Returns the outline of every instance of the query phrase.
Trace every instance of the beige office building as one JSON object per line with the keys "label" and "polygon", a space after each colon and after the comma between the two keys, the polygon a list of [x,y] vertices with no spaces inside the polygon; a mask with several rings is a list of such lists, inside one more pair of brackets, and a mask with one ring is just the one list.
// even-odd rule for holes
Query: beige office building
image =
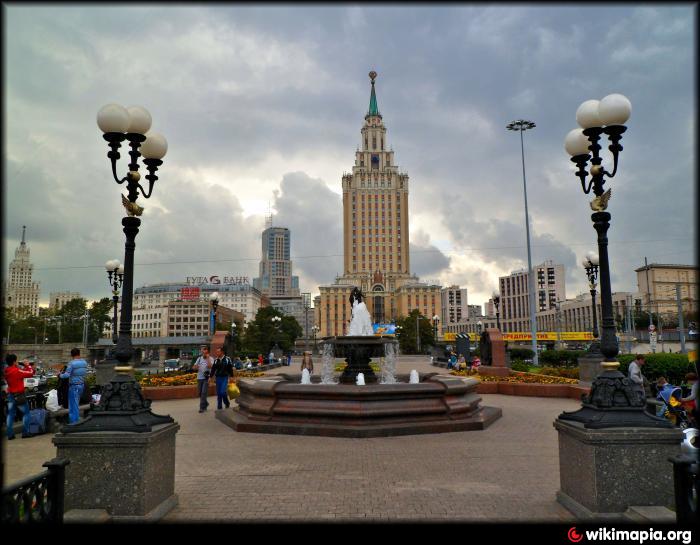
{"label": "beige office building", "polygon": [[57,310],[62,308],[66,303],[74,299],[82,298],[82,295],[78,292],[63,291],[61,292],[51,292],[49,299],[49,309],[53,310]]}
{"label": "beige office building", "polygon": [[698,312],[698,267],[689,265],[675,264],[663,264],[654,263],[635,269],[637,277],[638,292],[642,299],[642,307],[647,313],[651,305],[651,311],[676,320],[678,316],[678,310],[676,286],[680,286],[680,298],[683,312]]}
{"label": "beige office building", "polygon": [[365,301],[374,323],[387,323],[404,316],[414,308],[419,308],[426,316],[441,315],[440,287],[432,284],[421,283],[419,279],[410,273],[409,250],[408,193],[408,175],[400,171],[394,159],[394,153],[387,144],[386,128],[378,108],[375,90],[376,73],[370,72],[371,88],[370,103],[361,132],[361,143],[355,155],[355,163],[351,172],[342,175],[344,251],[344,273],[332,284],[320,286],[319,304],[316,311],[321,337],[344,335],[351,319],[350,294],[354,286],[360,288],[365,296]]}

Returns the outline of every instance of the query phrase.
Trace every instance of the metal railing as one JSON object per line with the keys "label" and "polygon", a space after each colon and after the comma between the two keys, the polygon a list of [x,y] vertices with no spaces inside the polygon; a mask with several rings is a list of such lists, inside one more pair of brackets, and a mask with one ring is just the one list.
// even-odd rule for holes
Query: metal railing
{"label": "metal railing", "polygon": [[692,471],[692,466],[698,464],[698,460],[694,459],[686,454],[681,454],[669,458],[669,461],[673,463],[674,485],[677,523],[682,524],[696,524],[700,523],[700,513],[698,510],[698,505],[700,489],[698,475]]}
{"label": "metal railing", "polygon": [[47,470],[37,475],[25,479],[2,489],[2,510],[0,516],[1,523],[62,523],[64,514],[65,468],[71,461],[65,459],[56,458],[42,464]]}

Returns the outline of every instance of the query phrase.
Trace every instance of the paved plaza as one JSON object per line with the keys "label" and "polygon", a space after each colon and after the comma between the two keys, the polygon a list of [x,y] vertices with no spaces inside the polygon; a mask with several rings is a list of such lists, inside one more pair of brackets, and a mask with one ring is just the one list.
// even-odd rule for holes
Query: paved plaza
{"label": "paved plaza", "polygon": [[[210,398],[210,411],[199,415],[197,399],[153,402],[154,413],[172,415],[181,427],[177,435],[175,488],[180,504],[166,516],[165,522],[226,521],[461,521],[560,522],[574,519],[555,499],[559,484],[558,437],[551,423],[562,410],[574,410],[580,402],[568,399],[483,395],[483,404],[503,408],[503,417],[483,431],[362,439],[237,433],[214,418],[215,398]],[[6,484],[38,472],[43,462],[55,456],[50,434],[5,443]],[[398,371],[405,374],[414,368],[422,372],[437,370],[423,358],[401,358]],[[290,370],[299,372],[296,361]]]}

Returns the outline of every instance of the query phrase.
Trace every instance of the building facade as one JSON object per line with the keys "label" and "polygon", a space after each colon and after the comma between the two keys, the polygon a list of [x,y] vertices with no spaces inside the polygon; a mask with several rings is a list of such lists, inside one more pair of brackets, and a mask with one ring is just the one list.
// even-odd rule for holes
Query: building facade
{"label": "building facade", "polygon": [[636,269],[638,292],[642,299],[643,310],[648,312],[651,308],[651,312],[671,317],[677,321],[678,309],[676,286],[680,286],[680,293],[681,305],[683,312],[698,313],[698,267],[678,264],[661,264],[653,263]]}
{"label": "building facade", "polygon": [[351,317],[350,294],[355,286],[360,288],[365,296],[365,302],[374,323],[385,323],[394,321],[417,307],[426,312],[426,316],[441,315],[440,286],[424,283],[410,273],[408,204],[409,176],[401,172],[387,143],[386,128],[378,108],[375,87],[376,72],[370,72],[371,86],[370,103],[361,132],[361,143],[355,154],[355,160],[351,173],[342,174],[343,213],[344,274],[335,279],[335,283],[319,287],[320,295],[317,317],[321,337],[345,335]]}
{"label": "building facade", "polygon": [[298,276],[292,276],[292,263],[290,255],[291,241],[291,234],[289,229],[284,227],[274,227],[270,225],[262,232],[262,258],[259,265],[259,277],[253,279],[253,286],[264,295],[271,297],[285,297],[300,296]]}
{"label": "building facade", "polygon": [[23,226],[21,243],[15,251],[15,256],[10,264],[8,277],[4,284],[3,295],[3,307],[12,310],[21,315],[38,315],[39,305],[40,283],[33,281],[33,265],[30,261],[30,251],[25,240],[26,226]]}
{"label": "building facade", "polygon": [[467,288],[460,288],[457,284],[441,289],[441,321],[445,326],[461,322],[469,316],[468,303],[468,297]]}
{"label": "building facade", "polygon": [[[132,333],[136,338],[169,336],[169,304],[176,302],[187,302],[199,305],[210,306],[209,296],[216,291],[219,295],[219,308],[230,309],[236,317],[240,312],[242,322],[254,320],[259,308],[270,305],[270,299],[248,284],[201,284],[194,286],[189,283],[162,283],[138,287],[134,291],[132,314]],[[103,336],[111,336],[111,325],[107,324]],[[119,322],[121,309],[119,303],[117,315]],[[208,324],[208,318],[206,322],[197,321]]]}
{"label": "building facade", "polygon": [[82,295],[78,292],[63,291],[61,292],[51,292],[49,299],[49,310],[58,310],[62,308],[66,303],[74,299],[82,298]]}
{"label": "building facade", "polygon": [[[530,331],[529,282],[529,274],[527,270],[512,272],[509,276],[499,277],[500,301],[500,324],[503,332],[523,332]],[[535,281],[536,291],[535,307],[536,313],[545,311],[555,308],[557,301],[565,300],[565,266],[558,264],[554,264],[551,260],[547,260],[543,263],[533,267],[536,275]]]}

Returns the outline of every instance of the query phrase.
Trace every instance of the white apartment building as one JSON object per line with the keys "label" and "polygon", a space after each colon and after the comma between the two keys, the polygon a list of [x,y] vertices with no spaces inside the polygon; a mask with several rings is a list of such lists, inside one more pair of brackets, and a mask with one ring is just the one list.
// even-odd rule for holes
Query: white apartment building
{"label": "white apartment building", "polygon": [[[530,331],[529,286],[529,272],[524,269],[499,278],[499,288],[501,297],[500,306],[500,321],[503,332],[523,332]],[[565,266],[546,259],[544,263],[533,267],[536,275],[535,282],[536,295],[535,304],[536,313],[546,311],[555,308],[557,301],[565,300]]]}
{"label": "white apartment building", "polygon": [[449,324],[453,324],[461,322],[469,317],[468,298],[467,288],[461,288],[455,284],[441,289],[441,303],[442,313],[441,320],[443,327]]}

